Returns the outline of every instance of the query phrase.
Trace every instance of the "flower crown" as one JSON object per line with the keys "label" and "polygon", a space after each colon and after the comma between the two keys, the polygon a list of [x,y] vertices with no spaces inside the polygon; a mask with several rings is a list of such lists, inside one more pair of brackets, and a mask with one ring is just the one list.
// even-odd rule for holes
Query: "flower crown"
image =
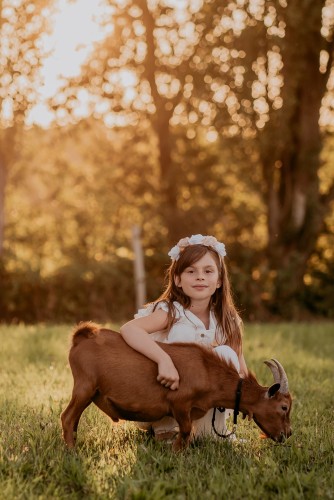
{"label": "flower crown", "polygon": [[212,236],[204,236],[200,234],[190,236],[183,238],[169,251],[168,256],[174,261],[178,260],[183,249],[189,246],[194,245],[198,245],[198,244],[206,246],[211,247],[222,257],[227,256],[224,243],[218,242],[216,238]]}

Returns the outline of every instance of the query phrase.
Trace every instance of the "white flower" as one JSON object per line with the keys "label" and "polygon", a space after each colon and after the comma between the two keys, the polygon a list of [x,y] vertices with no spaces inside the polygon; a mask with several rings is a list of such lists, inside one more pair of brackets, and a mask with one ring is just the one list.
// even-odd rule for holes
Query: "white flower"
{"label": "white flower", "polygon": [[214,247],[218,242],[216,238],[212,236],[205,236],[202,243],[203,244],[206,246],[210,246]]}
{"label": "white flower", "polygon": [[177,244],[169,251],[168,256],[173,260],[178,260],[180,253],[180,249]]}
{"label": "white flower", "polygon": [[202,244],[204,239],[204,236],[200,234],[196,234],[198,235],[192,235],[189,239],[189,244],[191,245],[198,244]]}
{"label": "white flower", "polygon": [[176,261],[179,259],[181,251],[183,251],[187,246],[196,245],[200,244],[205,246],[209,246],[212,248],[222,257],[227,256],[225,246],[223,243],[217,241],[215,237],[207,235],[208,236],[204,236],[200,234],[192,235],[190,238],[186,237],[179,240],[178,244],[171,249],[168,254],[172,260]]}
{"label": "white flower", "polygon": [[189,238],[187,237],[180,239],[177,245],[180,248],[184,248],[188,246],[189,246]]}
{"label": "white flower", "polygon": [[213,245],[213,247],[217,252],[217,253],[223,257],[227,255],[226,252],[225,245],[223,243],[219,242],[216,243],[218,244]]}

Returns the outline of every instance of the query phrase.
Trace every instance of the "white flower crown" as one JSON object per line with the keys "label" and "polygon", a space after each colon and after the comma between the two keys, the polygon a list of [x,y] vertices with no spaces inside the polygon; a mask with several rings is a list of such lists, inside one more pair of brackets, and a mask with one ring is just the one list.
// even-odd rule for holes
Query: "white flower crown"
{"label": "white flower crown", "polygon": [[222,257],[227,256],[225,246],[223,243],[217,241],[216,237],[210,236],[204,236],[200,234],[190,236],[183,238],[169,251],[168,255],[173,261],[177,261],[179,259],[181,251],[185,248],[192,245],[198,245],[198,244],[211,247]]}

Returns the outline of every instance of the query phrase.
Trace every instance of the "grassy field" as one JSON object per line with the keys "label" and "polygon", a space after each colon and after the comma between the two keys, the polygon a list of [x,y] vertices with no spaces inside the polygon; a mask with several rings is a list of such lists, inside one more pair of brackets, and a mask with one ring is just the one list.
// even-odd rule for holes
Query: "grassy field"
{"label": "grassy field", "polygon": [[239,420],[237,435],[244,441],[234,442],[216,441],[209,438],[196,442],[187,450],[176,455],[172,452],[169,445],[152,441],[130,423],[116,425],[92,405],[83,413],[79,428],[76,452],[68,452],[62,442],[59,415],[69,401],[72,387],[72,378],[67,362],[70,326],[24,326],[0,327],[0,432],[0,499],[133,499],[137,500],[182,499],[329,499],[334,498],[334,387],[334,323],[309,324],[245,325],[245,355],[249,368],[255,372],[260,383],[269,386],[272,382],[271,373],[263,363],[265,359],[276,357],[285,367],[294,401],[292,412],[293,435],[283,446],[259,438],[260,431],[253,422]]}

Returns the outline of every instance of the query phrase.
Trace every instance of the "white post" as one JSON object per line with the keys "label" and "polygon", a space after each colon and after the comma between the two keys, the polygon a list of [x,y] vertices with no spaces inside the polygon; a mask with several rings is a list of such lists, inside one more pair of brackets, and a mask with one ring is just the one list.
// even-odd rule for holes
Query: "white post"
{"label": "white post", "polygon": [[143,306],[147,302],[146,295],[146,285],[145,272],[143,252],[142,247],[140,235],[141,235],[140,226],[136,225],[132,227],[132,243],[134,254],[134,273],[136,293],[136,304],[137,310]]}

